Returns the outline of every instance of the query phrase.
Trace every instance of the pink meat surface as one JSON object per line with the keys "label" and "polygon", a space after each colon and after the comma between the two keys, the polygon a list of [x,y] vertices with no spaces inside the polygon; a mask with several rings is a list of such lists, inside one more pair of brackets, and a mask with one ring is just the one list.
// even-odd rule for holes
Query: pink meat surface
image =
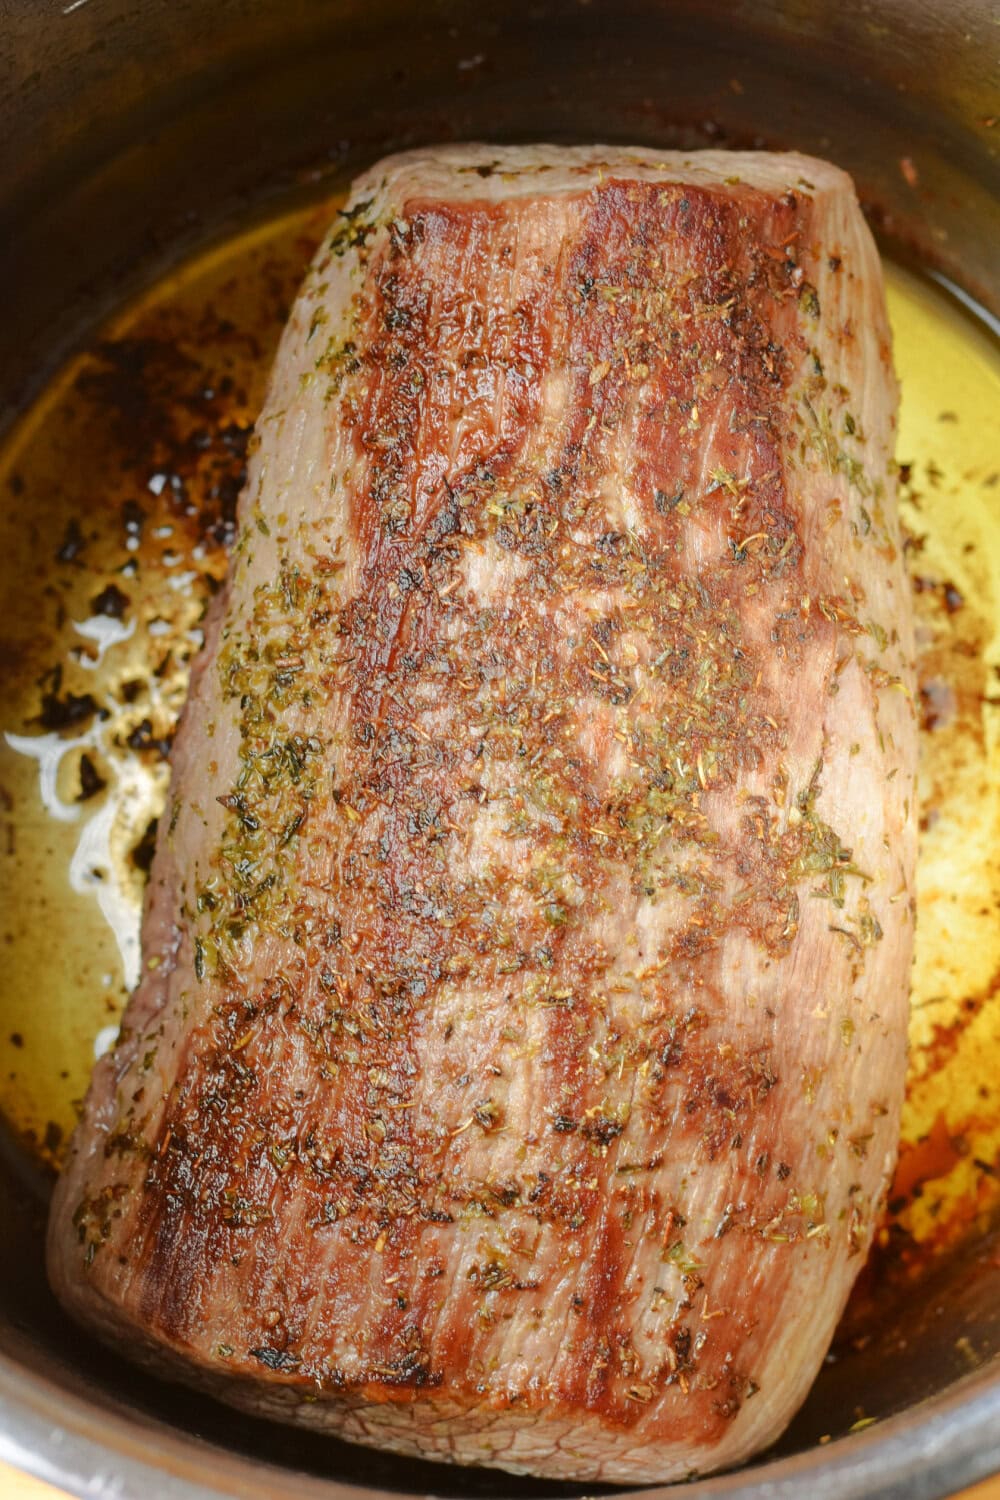
{"label": "pink meat surface", "polygon": [[879,261],[845,174],[800,155],[468,146],[398,155],[363,176],[316,257],[288,323],[260,421],[228,581],[215,603],[176,743],[144,921],[144,971],[114,1052],[100,1061],[51,1213],[50,1277],[70,1312],[117,1347],[246,1409],[409,1454],[587,1481],[658,1482],[740,1462],[779,1434],[807,1392],[868,1247],[894,1158],[902,1093],[913,914],[915,737],[911,631],[891,468],[896,399]]}

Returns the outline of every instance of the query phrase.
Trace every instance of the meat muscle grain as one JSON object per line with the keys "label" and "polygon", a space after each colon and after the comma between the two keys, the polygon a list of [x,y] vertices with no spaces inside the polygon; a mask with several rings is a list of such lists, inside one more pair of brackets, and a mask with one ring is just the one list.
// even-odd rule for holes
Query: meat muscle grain
{"label": "meat muscle grain", "polygon": [[100,1061],[51,1216],[50,1275],[68,1309],[105,1339],[244,1408],[402,1452],[581,1480],[658,1481],[737,1462],[775,1438],[808,1390],[870,1240],[894,1154],[902,1089],[912,923],[914,736],[910,630],[891,467],[896,397],[878,260],[847,177],[819,161],[788,155],[460,147],[396,157],[363,177],[320,250],[291,316],[260,421],[230,574],[212,612],[178,737],[144,922],[145,969],[114,1053]]}

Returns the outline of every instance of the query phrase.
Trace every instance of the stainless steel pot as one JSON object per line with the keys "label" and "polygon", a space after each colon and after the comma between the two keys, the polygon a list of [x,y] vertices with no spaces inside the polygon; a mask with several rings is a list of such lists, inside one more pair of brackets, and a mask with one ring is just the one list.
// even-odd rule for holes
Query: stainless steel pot
{"label": "stainless steel pot", "polygon": [[[1000,14],[984,0],[504,0],[143,0],[7,0],[0,25],[0,283],[6,294],[0,329],[0,409],[8,420],[98,316],[179,256],[278,199],[342,177],[391,147],[444,138],[643,140],[659,144],[791,145],[833,158],[852,171],[877,227],[893,249],[944,275],[994,313],[1000,313],[1000,125]],[[40,1248],[45,1202],[11,1151],[0,1164],[0,1455],[83,1496],[198,1496],[571,1495],[573,1488],[411,1463],[253,1421],[147,1378],[98,1349],[64,1319],[45,1287]],[[1000,1235],[984,1237],[882,1313],[879,1330],[862,1352],[825,1368],[805,1408],[777,1449],[743,1473],[698,1482],[688,1493],[738,1496],[909,1497],[932,1500],[1000,1467]],[[863,1432],[848,1433],[856,1406],[881,1419]],[[900,166],[906,157],[920,168],[915,186]]]}

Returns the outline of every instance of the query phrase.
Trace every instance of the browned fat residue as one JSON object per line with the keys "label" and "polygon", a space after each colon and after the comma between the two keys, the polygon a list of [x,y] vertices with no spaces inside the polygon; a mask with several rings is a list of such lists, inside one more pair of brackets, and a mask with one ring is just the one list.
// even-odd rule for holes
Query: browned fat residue
{"label": "browned fat residue", "polygon": [[895,1206],[902,1200],[910,1198],[927,1182],[947,1175],[962,1158],[949,1131],[944,1114],[939,1112],[928,1135],[921,1140],[901,1150],[890,1192],[890,1202]]}
{"label": "browned fat residue", "polygon": [[962,1041],[965,1032],[985,1007],[995,1002],[1000,992],[1000,973],[994,973],[983,988],[963,997],[956,1011],[946,1023],[934,1022],[930,1037],[922,1046],[920,1053],[921,1077],[932,1075],[943,1070],[954,1056]]}
{"label": "browned fat residue", "polygon": [[[200,339],[222,352],[231,347],[233,367],[261,362],[261,343],[253,333],[241,334],[227,321],[207,311],[203,315],[188,348],[177,340],[168,324],[143,336],[115,338],[98,344],[91,362],[78,379],[77,388],[85,403],[102,410],[125,467],[145,480],[141,501],[132,501],[122,517],[126,533],[139,537],[162,520],[162,511],[194,547],[200,540],[213,550],[231,544],[236,532],[236,502],[245,477],[245,460],[251,428],[247,389],[227,371],[213,383],[194,351]],[[221,569],[221,559],[216,556],[216,575]]]}
{"label": "browned fat residue", "polygon": [[[997,702],[1000,695],[994,690],[985,656],[992,632],[992,622],[972,605],[965,603],[953,584],[919,575],[912,579],[918,619],[930,638],[918,653],[920,723],[925,733],[949,731],[956,746],[938,774],[944,778],[954,765],[961,766],[973,755],[982,754],[985,734],[983,707]],[[925,743],[924,754],[935,768],[936,743]],[[928,800],[930,813],[939,791],[935,785]],[[958,741],[966,739],[969,749],[963,754]]]}

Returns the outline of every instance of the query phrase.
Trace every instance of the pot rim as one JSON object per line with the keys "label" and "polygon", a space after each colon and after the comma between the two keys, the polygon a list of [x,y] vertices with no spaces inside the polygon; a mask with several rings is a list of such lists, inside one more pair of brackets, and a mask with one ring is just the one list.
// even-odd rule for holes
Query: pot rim
{"label": "pot rim", "polygon": [[[365,1500],[401,1500],[401,1493],[359,1485],[334,1476],[325,1478],[237,1455],[190,1434],[185,1436],[152,1420],[99,1409],[83,1398],[66,1392],[53,1378],[26,1370],[0,1352],[0,1460],[87,1500],[214,1500],[226,1495],[256,1500],[333,1500],[333,1496],[364,1495]],[[683,1494],[727,1497],[731,1500],[799,1500],[808,1487],[811,1500],[937,1500],[1000,1470],[1000,1360],[996,1359],[957,1381],[941,1394],[831,1443],[684,1486]],[[652,1500],[664,1500],[679,1489],[673,1485],[641,1491]]]}

